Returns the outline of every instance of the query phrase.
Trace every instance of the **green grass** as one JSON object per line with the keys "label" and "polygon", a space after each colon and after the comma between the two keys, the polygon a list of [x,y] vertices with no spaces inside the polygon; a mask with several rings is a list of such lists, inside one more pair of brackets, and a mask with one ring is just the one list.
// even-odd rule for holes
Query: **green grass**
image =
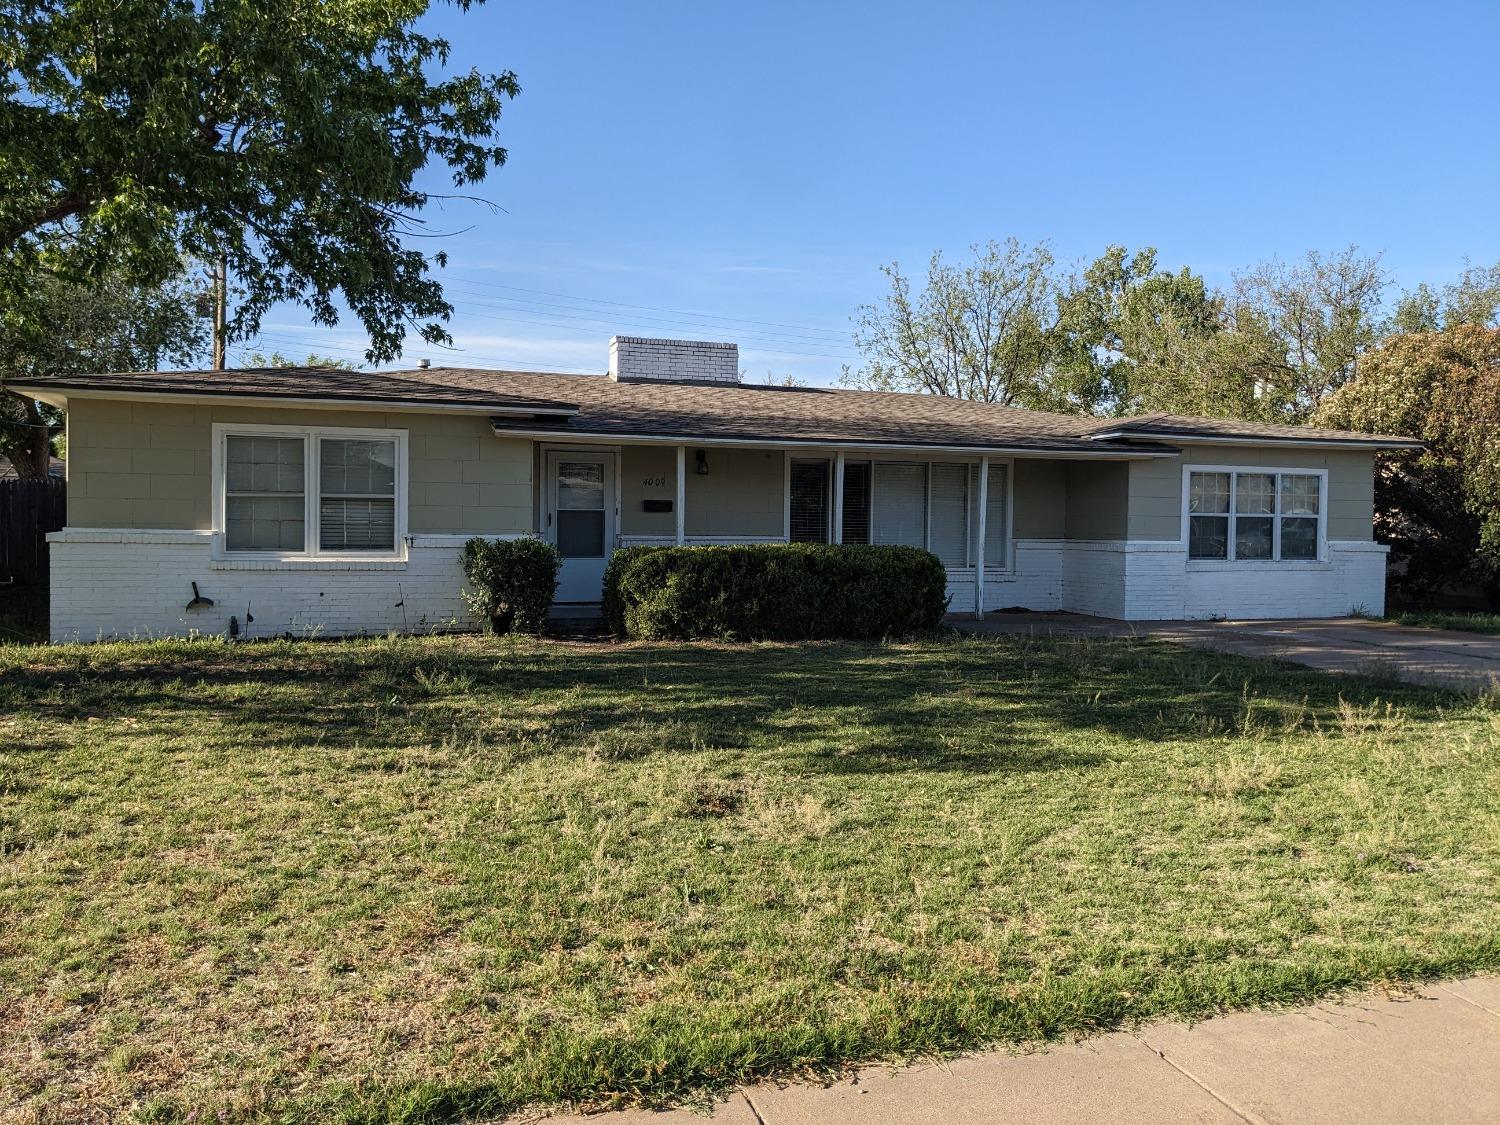
{"label": "green grass", "polygon": [[1449,612],[1403,612],[1390,615],[1389,619],[1403,625],[1421,627],[1467,631],[1500,636],[1500,614]]}
{"label": "green grass", "polygon": [[62,1122],[87,1118],[439,1121],[562,1102],[659,1104],[749,1078],[1090,1033],[1139,1019],[1305,999],[1357,984],[1500,969],[1500,714],[1494,702],[1137,641],[1015,637],[888,645],[607,645],[468,638],[0,649],[0,1115]]}

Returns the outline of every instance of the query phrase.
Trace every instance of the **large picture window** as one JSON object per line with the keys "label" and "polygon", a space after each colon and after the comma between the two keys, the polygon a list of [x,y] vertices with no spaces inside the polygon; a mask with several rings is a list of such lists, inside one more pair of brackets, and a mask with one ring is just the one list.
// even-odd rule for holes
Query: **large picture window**
{"label": "large picture window", "polygon": [[270,427],[243,430],[216,425],[215,486],[221,499],[217,523],[226,555],[395,557],[399,554],[405,435],[399,431],[366,431],[314,428]]}
{"label": "large picture window", "polygon": [[1284,470],[1219,469],[1189,470],[1187,486],[1187,508],[1189,559],[1202,560],[1314,561],[1319,559],[1324,477],[1321,473]]}
{"label": "large picture window", "polygon": [[[849,544],[902,545],[932,550],[950,570],[974,566],[977,556],[978,500],[978,466],[959,462],[930,462],[860,461],[849,459],[844,466],[842,500],[842,542]],[[831,466],[828,461],[791,461],[791,538],[795,541],[824,541],[829,522],[827,500]],[[985,558],[987,568],[1007,565],[1008,465],[990,465],[986,515]]]}

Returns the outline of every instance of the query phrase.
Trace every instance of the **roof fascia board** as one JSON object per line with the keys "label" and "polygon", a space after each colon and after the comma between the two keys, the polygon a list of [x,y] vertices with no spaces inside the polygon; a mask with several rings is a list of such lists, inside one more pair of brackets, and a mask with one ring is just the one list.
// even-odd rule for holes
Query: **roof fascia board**
{"label": "roof fascia board", "polygon": [[1087,435],[1089,441],[1116,440],[1163,440],[1188,444],[1261,445],[1327,449],[1355,448],[1374,449],[1423,449],[1426,445],[1420,441],[1371,438],[1333,439],[1207,435],[1178,432],[1151,431],[1147,432],[1125,430]]}
{"label": "roof fascia board", "polygon": [[563,430],[518,429],[497,425],[492,428],[497,436],[592,444],[621,444],[719,446],[762,449],[855,450],[934,453],[999,454],[1023,458],[1054,459],[1133,460],[1176,458],[1181,454],[1176,449],[1148,450],[1053,450],[1003,445],[943,445],[868,441],[715,437],[686,435],[673,436],[621,433],[585,433]]}
{"label": "roof fascia board", "polygon": [[580,412],[576,405],[542,403],[511,407],[479,404],[443,403],[429,401],[328,398],[225,393],[221,394],[181,392],[117,391],[95,388],[76,389],[57,386],[36,387],[19,384],[6,384],[6,389],[64,408],[68,398],[156,402],[331,409],[378,412],[397,411],[425,413],[465,413],[489,416],[574,416]]}

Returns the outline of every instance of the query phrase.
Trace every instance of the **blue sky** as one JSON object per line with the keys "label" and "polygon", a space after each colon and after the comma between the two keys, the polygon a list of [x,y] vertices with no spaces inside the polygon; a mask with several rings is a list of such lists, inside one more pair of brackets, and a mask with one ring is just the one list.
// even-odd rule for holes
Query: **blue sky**
{"label": "blue sky", "polygon": [[[1493,77],[1500,22],[1498,0],[1415,3],[863,3],[545,3],[507,0],[469,10],[437,4],[426,24],[454,41],[453,66],[515,70],[522,88],[501,125],[510,160],[478,190],[503,211],[452,203],[428,216],[436,228],[464,232],[444,241],[455,353],[412,342],[402,362],[601,371],[611,332],[738,340],[748,378],[789,374],[823,384],[858,359],[850,343],[850,316],[882,293],[882,262],[919,270],[935,248],[954,256],[991,237],[1049,241],[1062,263],[1092,258],[1111,242],[1158,247],[1163,266],[1189,265],[1217,284],[1256,261],[1354,245],[1380,254],[1398,288],[1450,280],[1465,264],[1500,261],[1500,86]],[[259,347],[299,356],[309,349],[357,358],[366,343],[356,323],[314,330],[296,308],[269,315]]]}

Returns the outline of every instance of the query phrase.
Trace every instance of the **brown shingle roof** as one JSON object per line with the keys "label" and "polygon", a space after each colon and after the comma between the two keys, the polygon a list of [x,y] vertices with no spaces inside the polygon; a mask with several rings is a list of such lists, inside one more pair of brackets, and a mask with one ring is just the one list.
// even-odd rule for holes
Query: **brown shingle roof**
{"label": "brown shingle roof", "polygon": [[160,372],[72,376],[26,382],[26,387],[109,392],[401,404],[494,411],[497,430],[603,436],[772,441],[1068,451],[1100,455],[1171,451],[1159,441],[1196,435],[1354,442],[1365,444],[1400,441],[1344,432],[1158,415],[1108,421],[1093,417],[1041,412],[936,396],[826,388],[613,381],[604,376],[449,368],[380,372],[293,367],[207,372]]}
{"label": "brown shingle roof", "polygon": [[1194,436],[1210,438],[1221,437],[1278,441],[1310,441],[1390,446],[1421,446],[1418,440],[1388,435],[1369,434],[1299,425],[1261,423],[1160,413],[1124,418],[1099,424],[1090,432],[1099,435],[1126,435],[1130,437],[1186,440]]}

